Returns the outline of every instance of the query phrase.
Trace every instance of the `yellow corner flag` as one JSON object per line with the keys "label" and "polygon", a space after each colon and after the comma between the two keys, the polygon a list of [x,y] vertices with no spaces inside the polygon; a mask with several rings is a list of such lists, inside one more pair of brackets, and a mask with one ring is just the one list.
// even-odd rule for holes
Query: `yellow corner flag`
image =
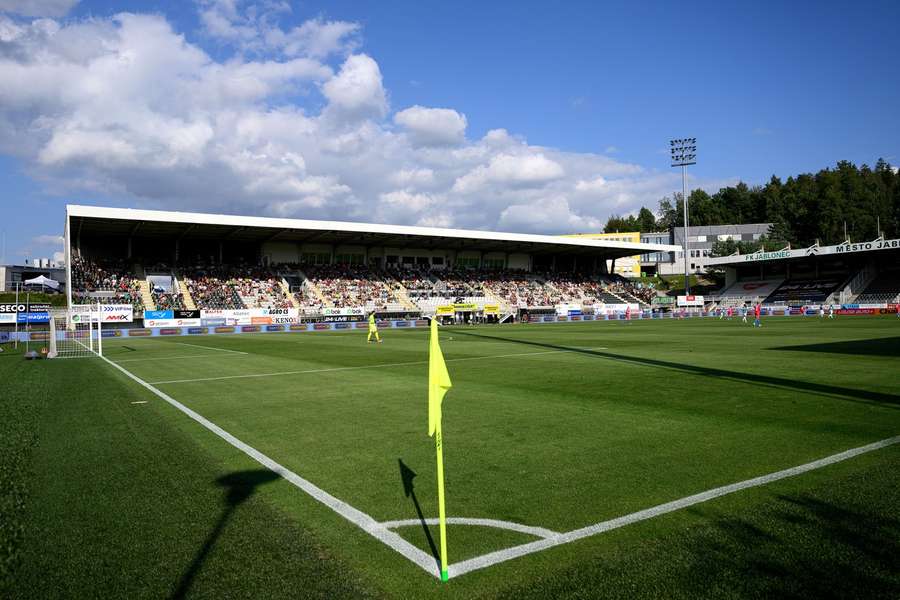
{"label": "yellow corner flag", "polygon": [[442,447],[442,431],[441,427],[442,413],[441,409],[443,398],[452,385],[439,343],[439,337],[436,319],[432,319],[430,335],[429,358],[428,403],[428,434],[435,437],[437,460],[437,468],[441,559],[441,581],[448,581],[448,566],[446,536],[446,516],[444,494],[443,456]]}

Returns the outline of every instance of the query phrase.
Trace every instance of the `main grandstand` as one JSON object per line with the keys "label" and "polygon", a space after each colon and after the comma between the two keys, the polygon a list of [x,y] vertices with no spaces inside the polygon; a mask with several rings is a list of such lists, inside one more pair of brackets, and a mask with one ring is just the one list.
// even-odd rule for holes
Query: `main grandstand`
{"label": "main grandstand", "polygon": [[166,311],[184,311],[188,317],[204,311],[283,310],[302,319],[324,318],[354,320],[371,311],[384,316],[432,316],[500,321],[559,310],[587,312],[649,308],[655,292],[613,274],[616,259],[641,253],[676,251],[673,245],[436,228],[155,211],[69,205],[66,220],[66,248],[70,272],[69,301],[70,305],[98,303],[130,305],[136,318]]}

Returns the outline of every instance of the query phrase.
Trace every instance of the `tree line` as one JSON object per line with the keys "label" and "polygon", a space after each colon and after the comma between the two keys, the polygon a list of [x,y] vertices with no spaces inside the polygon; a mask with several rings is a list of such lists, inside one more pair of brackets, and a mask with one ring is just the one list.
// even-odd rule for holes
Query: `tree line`
{"label": "tree line", "polygon": [[[866,241],[875,239],[882,233],[888,238],[900,237],[900,173],[886,161],[879,159],[873,169],[866,165],[857,166],[848,161],[841,161],[834,167],[790,177],[785,181],[774,176],[764,185],[751,187],[744,183],[722,188],[712,195],[701,189],[693,190],[689,196],[689,222],[691,226],[755,223],[772,223],[766,239],[753,247],[741,248],[742,252],[755,250],[761,245],[771,248],[786,246],[807,247],[818,242],[822,245],[841,243],[849,238],[853,241]],[[625,217],[612,214],[605,227],[605,232],[626,231],[663,231],[683,225],[683,201],[681,193],[661,200],[656,214],[643,206],[637,215]]]}

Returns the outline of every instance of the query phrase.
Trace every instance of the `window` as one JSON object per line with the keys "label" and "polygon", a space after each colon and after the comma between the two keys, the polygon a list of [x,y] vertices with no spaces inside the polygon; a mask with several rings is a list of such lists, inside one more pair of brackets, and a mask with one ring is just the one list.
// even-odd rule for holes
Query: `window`
{"label": "window", "polygon": [[484,259],[483,266],[489,268],[501,268],[501,269],[505,267],[505,260],[502,258],[493,258],[491,259]]}
{"label": "window", "polygon": [[411,265],[415,264],[415,257],[409,256],[403,256],[402,259],[402,264],[407,265]]}
{"label": "window", "polygon": [[444,257],[440,256],[435,256],[437,257],[432,257],[432,264],[435,265],[444,265]]}
{"label": "window", "polygon": [[456,261],[456,265],[462,267],[473,267],[477,268],[479,265],[479,257],[457,257]]}
{"label": "window", "polygon": [[320,265],[329,264],[331,257],[330,253],[325,253],[303,252],[300,260],[301,264],[314,265]]}
{"label": "window", "polygon": [[386,264],[392,265],[396,265],[398,262],[399,256],[395,255],[387,255],[385,260]]}
{"label": "window", "polygon": [[335,264],[348,264],[352,265],[363,264],[364,260],[362,259],[364,258],[362,254],[343,253],[335,255]]}
{"label": "window", "polygon": [[418,265],[422,265],[427,267],[429,264],[429,258],[427,257],[417,257],[416,260],[416,264]]}

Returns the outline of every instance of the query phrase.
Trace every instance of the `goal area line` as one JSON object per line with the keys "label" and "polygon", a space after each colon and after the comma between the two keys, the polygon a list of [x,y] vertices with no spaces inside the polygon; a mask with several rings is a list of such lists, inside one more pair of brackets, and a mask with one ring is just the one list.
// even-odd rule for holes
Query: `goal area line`
{"label": "goal area line", "polygon": [[[799,475],[900,443],[899,435],[838,453],[804,464],[705,491],[612,519],[569,531],[560,533],[541,528],[498,521],[493,524],[491,519],[451,517],[451,522],[492,527],[529,529],[541,533],[541,539],[479,556],[449,565],[450,579],[504,562],[663,515],[741,491]],[[436,558],[407,541],[390,529],[406,522],[402,521],[379,522],[369,515],[332,495],[231,434],[193,410],[106,357],[100,356],[103,360],[129,378],[251,458],[264,467],[276,473],[311,497],[386,545],[432,576],[439,579],[441,575]]]}

